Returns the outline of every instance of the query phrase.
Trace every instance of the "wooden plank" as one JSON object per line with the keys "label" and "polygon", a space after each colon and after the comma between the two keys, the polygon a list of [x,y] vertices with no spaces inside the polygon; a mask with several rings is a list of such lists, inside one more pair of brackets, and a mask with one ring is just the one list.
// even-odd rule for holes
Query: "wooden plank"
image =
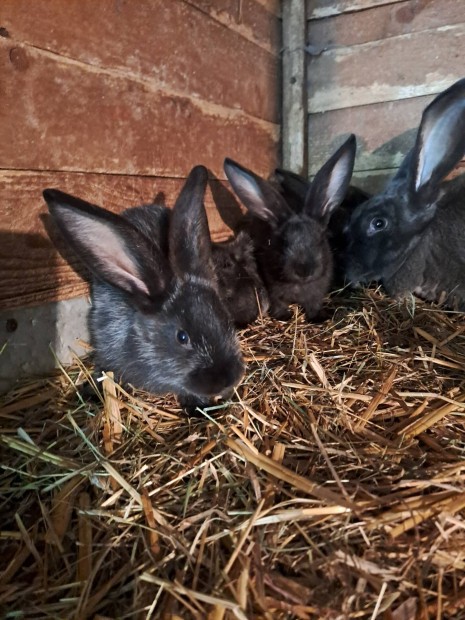
{"label": "wooden plank", "polygon": [[305,0],[289,0],[283,4],[283,101],[282,128],[282,166],[300,173],[305,170],[306,156],[306,148],[305,144],[306,130],[305,54],[304,50],[305,42]]}
{"label": "wooden plank", "polygon": [[355,165],[355,171],[385,169],[398,167],[406,153],[413,145],[423,110],[433,98],[433,96],[415,98],[336,110],[318,114],[310,114],[308,120],[309,144],[309,171],[313,175],[350,133],[355,133],[357,137],[357,153]]}
{"label": "wooden plank", "polygon": [[311,58],[308,64],[309,109],[312,113],[439,93],[463,75],[463,55],[461,51],[465,45],[465,23],[430,30],[429,31],[409,34],[346,48],[333,49]]}
{"label": "wooden plank", "polygon": [[407,0],[398,5],[385,5],[377,6],[369,10],[350,13],[342,13],[330,18],[309,21],[307,41],[318,50],[327,48],[331,46],[351,46],[401,35],[433,29],[438,27],[462,23],[465,15],[465,8],[462,3],[455,0],[436,0],[432,2],[418,2],[418,0]]}
{"label": "wooden plank", "polygon": [[314,174],[351,132],[357,135],[357,153],[355,165],[356,172],[398,168],[409,149],[413,146],[423,110],[432,101],[433,96],[410,99],[332,111],[322,114],[310,115],[308,121],[310,141],[309,146],[309,174]]}
{"label": "wooden plank", "polygon": [[[129,1],[97,0],[41,0],[31,4],[29,0],[3,0],[0,4],[0,22],[10,35],[10,45],[23,42],[95,66],[114,69],[129,77],[134,76],[149,81],[155,88],[170,91],[180,96],[243,110],[253,116],[272,122],[278,120],[277,92],[279,60],[276,49],[272,53],[245,38],[242,34],[207,17],[194,6],[181,0],[139,0],[136,4]],[[278,29],[278,18],[272,17],[276,24]]]}
{"label": "wooden plank", "polygon": [[[257,0],[258,3],[269,12],[279,17],[281,14],[281,6],[282,0]],[[239,4],[245,4],[242,0]],[[211,0],[212,2],[216,2],[218,0]]]}
{"label": "wooden plank", "polygon": [[405,1],[403,0],[307,0],[308,4],[308,13],[309,19],[320,19],[344,13],[363,11],[370,8],[385,5],[390,5]]}
{"label": "wooden plank", "polygon": [[[4,309],[56,301],[85,294],[87,290],[86,284],[57,252],[46,234],[42,217],[48,212],[42,197],[42,190],[47,187],[56,187],[117,212],[134,205],[149,203],[156,197],[158,201],[171,207],[183,184],[183,179],[115,175],[3,171],[0,174],[0,220],[3,224],[0,234],[0,309]],[[212,179],[205,200],[212,238],[219,241],[230,235],[228,225],[233,226],[240,215],[240,208],[231,194],[226,190],[227,184]],[[74,264],[81,271],[81,264],[77,260]]]}
{"label": "wooden plank", "polygon": [[[394,176],[397,171],[396,169],[385,169],[387,170],[363,171],[354,173],[352,180],[352,183],[357,186],[372,194],[380,192],[384,189],[388,181]],[[465,161],[462,161],[447,178],[452,178],[465,173]]]}
{"label": "wooden plank", "polygon": [[279,54],[280,44],[280,22],[278,18],[280,11],[279,1],[275,0],[267,3],[269,7],[254,0],[243,2],[237,2],[237,0],[183,0],[188,4],[190,4],[228,28],[274,55]]}
{"label": "wooden plank", "polygon": [[177,96],[161,90],[150,81],[135,79],[119,72],[101,69],[32,47],[12,45],[10,39],[0,38],[0,72],[3,87],[0,91],[0,109],[8,112],[8,121],[0,125],[0,143],[8,148],[4,160],[9,168],[28,170],[58,170],[183,177],[196,164],[202,163],[223,179],[222,160],[227,155],[264,175],[276,164],[279,129],[276,125],[252,118],[239,110],[232,110],[190,98]]}

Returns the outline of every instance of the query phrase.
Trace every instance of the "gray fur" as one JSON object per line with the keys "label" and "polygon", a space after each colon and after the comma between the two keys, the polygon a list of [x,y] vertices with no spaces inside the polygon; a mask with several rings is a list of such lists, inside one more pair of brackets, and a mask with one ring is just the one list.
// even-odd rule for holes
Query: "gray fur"
{"label": "gray fur", "polygon": [[453,169],[465,152],[465,80],[464,78],[436,97],[424,111],[414,147],[406,157],[397,174],[388,184],[383,192],[355,209],[347,228],[349,242],[348,257],[348,276],[352,283],[380,281],[390,295],[400,299],[411,293],[432,301],[444,302],[451,307],[465,310],[465,175],[444,183],[443,178]]}
{"label": "gray fur", "polygon": [[[199,165],[190,174],[172,212],[157,204],[128,209],[118,216],[55,190],[46,190],[44,194],[54,221],[70,246],[90,268],[95,276],[92,282],[92,305],[89,320],[96,365],[101,370],[113,370],[122,381],[158,394],[175,393],[184,407],[190,412],[197,407],[209,404],[215,397],[228,395],[241,379],[244,368],[237,337],[228,313],[219,297],[211,257],[209,233],[203,201],[207,172]],[[76,227],[84,221],[89,231],[93,221],[98,221],[100,228],[107,227],[109,238],[126,247],[128,258],[123,268],[132,270],[129,275],[102,264],[108,262],[107,253],[99,248],[98,239],[76,240]],[[110,259],[119,264],[121,257],[117,255]],[[187,342],[179,341],[187,334]]]}
{"label": "gray fur", "polygon": [[237,326],[243,327],[252,322],[258,317],[260,313],[266,314],[269,306],[268,294],[262,280],[259,275],[254,254],[253,241],[245,231],[241,231],[237,236],[224,242],[213,244],[213,259],[217,276],[220,295]]}
{"label": "gray fur", "polygon": [[289,319],[292,315],[288,305],[295,302],[303,307],[307,321],[316,318],[321,310],[324,298],[330,287],[333,274],[333,258],[328,239],[327,230],[331,215],[344,199],[352,172],[355,154],[355,137],[351,136],[322,167],[307,191],[303,207],[297,213],[286,201],[274,185],[229,159],[225,159],[225,172],[234,190],[249,211],[243,225],[254,241],[257,263],[270,298],[270,314],[279,319]]}

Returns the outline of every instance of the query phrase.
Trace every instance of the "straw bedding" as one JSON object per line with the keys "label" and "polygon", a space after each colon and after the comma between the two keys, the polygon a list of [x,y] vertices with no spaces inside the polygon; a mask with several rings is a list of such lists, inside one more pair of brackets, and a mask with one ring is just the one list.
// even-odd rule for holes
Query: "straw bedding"
{"label": "straw bedding", "polygon": [[204,417],[187,419],[171,398],[156,398],[140,392],[127,393],[108,377],[104,385],[105,400],[81,396],[82,386],[89,382],[90,368],[82,362],[42,380],[22,384],[3,398],[0,408],[1,437],[0,524],[0,615],[5,618],[125,618],[202,619],[349,618],[397,620],[465,618],[465,326],[463,316],[411,300],[399,305],[375,290],[331,297],[328,303],[328,321],[308,325],[296,308],[293,321],[285,323],[264,318],[240,333],[248,371],[231,404],[207,411]]}

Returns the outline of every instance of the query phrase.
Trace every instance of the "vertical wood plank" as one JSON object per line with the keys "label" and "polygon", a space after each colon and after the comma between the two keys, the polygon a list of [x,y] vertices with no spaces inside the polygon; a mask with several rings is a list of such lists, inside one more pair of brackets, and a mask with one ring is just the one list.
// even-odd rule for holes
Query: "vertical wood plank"
{"label": "vertical wood plank", "polygon": [[306,130],[305,55],[306,13],[305,0],[287,0],[283,5],[283,96],[282,133],[282,163],[284,167],[304,174],[306,165],[306,151],[305,142]]}

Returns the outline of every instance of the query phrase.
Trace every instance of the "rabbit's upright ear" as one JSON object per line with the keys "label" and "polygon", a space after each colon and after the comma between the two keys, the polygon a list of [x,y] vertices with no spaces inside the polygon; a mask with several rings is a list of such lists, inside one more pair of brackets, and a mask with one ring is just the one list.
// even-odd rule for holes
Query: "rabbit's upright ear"
{"label": "rabbit's upright ear", "polygon": [[177,199],[172,211],[169,242],[171,263],[175,272],[180,276],[187,274],[209,279],[214,278],[214,270],[212,260],[211,241],[207,217],[203,201],[208,179],[206,167],[198,165],[192,169]]}
{"label": "rabbit's upright ear", "polygon": [[[462,158],[465,152],[465,79],[461,79],[435,98],[423,112],[422,118],[412,156],[411,163],[410,189],[412,193],[425,201],[430,201],[436,198],[439,184]],[[420,200],[418,206],[424,201]]]}
{"label": "rabbit's upright ear", "polygon": [[272,185],[251,171],[230,159],[226,158],[224,162],[224,169],[227,177],[237,195],[246,208],[255,216],[273,225],[277,224],[280,220],[292,215],[292,211],[286,201]]}
{"label": "rabbit's upright ear", "polygon": [[356,149],[356,142],[355,135],[351,134],[350,136],[322,167],[316,175],[308,191],[305,199],[304,212],[319,220],[325,225],[327,225],[334,210],[341,204],[345,197],[349,187],[354,165]]}
{"label": "rabbit's upright ear", "polygon": [[51,215],[63,238],[89,269],[98,277],[119,288],[145,302],[164,294],[171,277],[168,262],[159,249],[155,246],[129,222],[125,218],[55,189],[46,189],[43,194]]}

